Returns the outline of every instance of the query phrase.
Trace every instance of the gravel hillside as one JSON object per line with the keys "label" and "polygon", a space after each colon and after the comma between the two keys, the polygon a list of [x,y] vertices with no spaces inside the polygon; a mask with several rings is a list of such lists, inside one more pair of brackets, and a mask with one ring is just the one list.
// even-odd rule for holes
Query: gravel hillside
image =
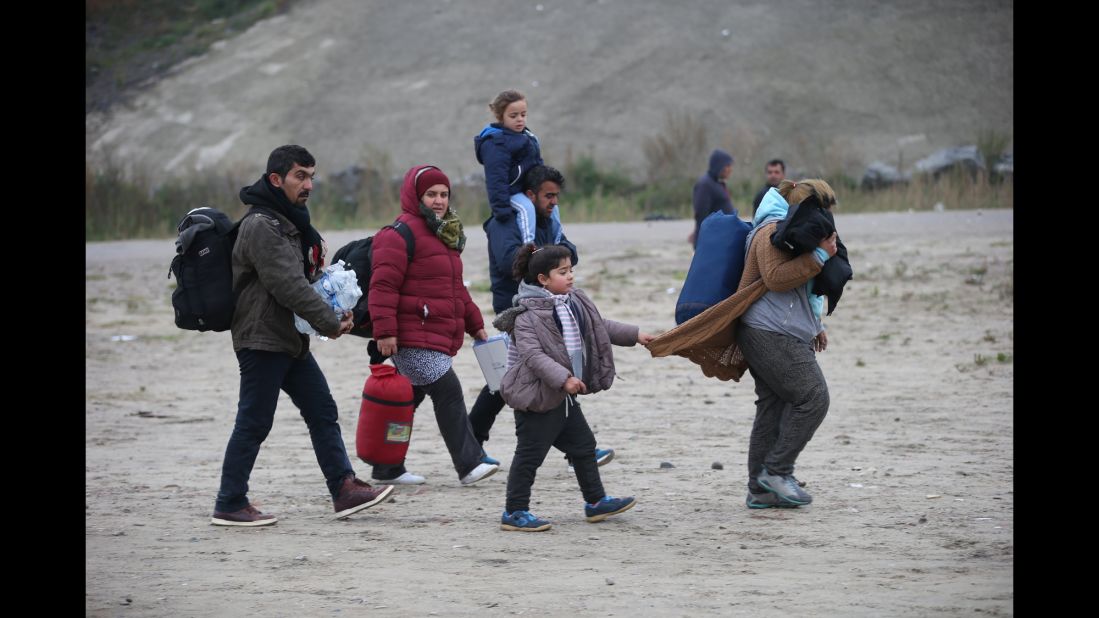
{"label": "gravel hillside", "polygon": [[904,146],[905,165],[937,148],[973,142],[979,129],[1013,132],[1013,3],[1000,1],[846,2],[700,0],[683,3],[626,0],[452,1],[313,0],[265,21],[171,70],[128,105],[86,117],[86,159],[95,166],[111,158],[128,166],[139,163],[152,177],[228,167],[252,174],[275,145],[300,142],[316,153],[324,173],[355,164],[377,165],[383,156],[397,172],[416,162],[432,161],[457,176],[481,171],[472,153],[472,137],[489,119],[486,103],[498,91],[513,86],[529,95],[530,126],[542,139],[547,160],[561,166],[569,155],[594,154],[600,163],[622,166],[637,177],[644,173],[643,138],[659,134],[669,113],[684,113],[706,123],[711,146],[730,147],[747,174],[775,155],[786,158],[796,170],[843,169],[857,175],[871,159],[898,160],[898,139],[919,135]]}

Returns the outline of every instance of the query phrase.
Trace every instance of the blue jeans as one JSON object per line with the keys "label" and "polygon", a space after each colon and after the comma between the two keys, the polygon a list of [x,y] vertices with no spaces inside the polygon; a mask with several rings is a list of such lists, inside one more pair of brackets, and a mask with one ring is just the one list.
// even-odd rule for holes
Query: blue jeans
{"label": "blue jeans", "polygon": [[225,451],[220,487],[214,508],[220,512],[234,512],[247,506],[248,481],[261,445],[271,430],[280,389],[285,391],[299,410],[308,427],[314,451],[331,495],[336,496],[344,478],[354,473],[346,451],[338,421],[338,411],[325,378],[311,353],[298,360],[284,353],[245,349],[237,352],[241,378],[238,408],[234,428]]}

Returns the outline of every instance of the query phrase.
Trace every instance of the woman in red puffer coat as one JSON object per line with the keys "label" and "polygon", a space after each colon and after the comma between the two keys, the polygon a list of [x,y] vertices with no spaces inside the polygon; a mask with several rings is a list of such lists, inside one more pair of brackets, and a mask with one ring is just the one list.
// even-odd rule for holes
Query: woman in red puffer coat
{"label": "woman in red puffer coat", "polygon": [[[465,332],[480,340],[487,338],[480,311],[464,286],[461,256],[466,240],[459,217],[449,206],[450,184],[446,175],[435,166],[415,166],[406,173],[400,193],[402,212],[394,225],[407,225],[415,241],[413,259],[409,262],[405,241],[394,229],[384,228],[374,238],[372,248],[372,273],[369,285],[368,303],[373,335],[382,354],[393,357],[394,366],[413,383],[416,406],[427,396],[431,397],[437,421],[461,483],[468,486],[498,471],[498,464],[486,456],[472,432],[460,382],[452,368],[452,358],[462,346]],[[425,478],[408,472],[403,463],[396,465],[375,465],[372,477],[378,483],[421,484]]]}

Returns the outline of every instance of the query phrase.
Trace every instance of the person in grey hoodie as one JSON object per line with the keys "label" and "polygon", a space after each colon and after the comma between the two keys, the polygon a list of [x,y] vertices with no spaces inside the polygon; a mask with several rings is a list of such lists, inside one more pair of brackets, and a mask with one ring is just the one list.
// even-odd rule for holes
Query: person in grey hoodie
{"label": "person in grey hoodie", "polygon": [[570,457],[585,501],[585,514],[589,522],[600,521],[634,507],[635,499],[606,496],[594,456],[596,441],[575,396],[594,393],[610,388],[615,376],[612,345],[647,344],[653,337],[630,325],[603,319],[592,301],[580,290],[574,288],[571,252],[560,244],[537,248],[531,243],[518,250],[513,273],[521,281],[514,307],[501,313],[493,323],[497,328],[512,335],[509,363],[499,389],[504,399],[515,411],[517,445],[509,473],[506,506],[501,518],[501,529],[512,531],[542,531],[552,524],[529,513],[530,496],[536,473],[552,446]]}
{"label": "person in grey hoodie", "polygon": [[[810,504],[813,497],[803,490],[793,473],[796,460],[826,415],[830,403],[828,387],[814,353],[826,350],[828,337],[821,321],[824,298],[813,294],[813,279],[824,265],[837,251],[837,236],[834,232],[811,251],[762,273],[767,291],[740,316],[735,338],[755,382],[756,412],[748,452],[748,493],[745,504],[750,508],[793,507]],[[796,182],[784,180],[765,194],[754,217],[754,226],[746,241],[746,253],[754,251],[774,256],[791,254],[772,245],[771,238],[779,222],[785,219],[791,204],[798,204],[813,195],[829,210],[836,202],[834,191],[825,181],[813,179]],[[808,259],[813,268],[800,268],[804,275],[792,281],[787,276],[779,286],[778,269],[798,269]]]}
{"label": "person in grey hoodie", "polygon": [[689,239],[693,246],[697,246],[697,237],[702,220],[711,214],[719,211],[729,214],[736,215],[738,211],[732,204],[725,181],[731,175],[734,159],[732,155],[720,149],[715,149],[710,156],[708,171],[700,177],[694,186],[692,198],[695,222],[694,230]]}

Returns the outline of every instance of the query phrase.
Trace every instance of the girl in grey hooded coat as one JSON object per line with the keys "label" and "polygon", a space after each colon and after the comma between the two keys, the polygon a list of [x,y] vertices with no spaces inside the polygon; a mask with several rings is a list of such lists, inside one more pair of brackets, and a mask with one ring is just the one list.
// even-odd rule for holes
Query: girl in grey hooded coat
{"label": "girl in grey hooded coat", "polygon": [[550,523],[529,513],[530,495],[536,472],[553,446],[570,457],[585,501],[586,520],[596,522],[633,507],[634,498],[615,498],[605,495],[594,456],[596,440],[584,417],[576,397],[610,388],[615,376],[612,345],[630,346],[652,340],[652,335],[639,332],[638,327],[603,319],[592,301],[581,290],[573,288],[572,257],[567,249],[554,245],[538,248],[529,243],[517,252],[514,275],[522,280],[513,307],[501,313],[493,324],[513,336],[509,364],[499,391],[509,406],[515,409],[517,445],[509,473],[506,506],[500,523],[503,530],[535,531],[549,529]]}

